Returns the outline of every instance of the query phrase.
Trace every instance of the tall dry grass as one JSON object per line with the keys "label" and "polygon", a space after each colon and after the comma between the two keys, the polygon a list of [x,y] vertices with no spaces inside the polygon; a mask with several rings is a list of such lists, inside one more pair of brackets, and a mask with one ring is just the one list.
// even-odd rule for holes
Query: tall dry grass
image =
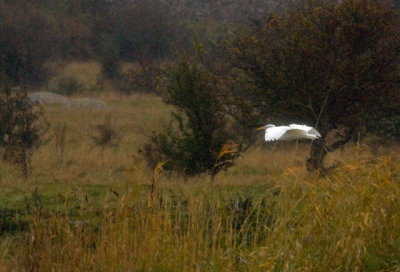
{"label": "tall dry grass", "polygon": [[326,177],[312,176],[299,178],[294,175],[282,175],[283,182],[271,186],[259,187],[256,193],[243,193],[239,187],[233,189],[226,185],[207,184],[175,185],[157,183],[156,196],[152,198],[149,187],[128,185],[116,198],[116,204],[111,206],[104,203],[96,207],[83,203],[78,214],[69,214],[68,203],[60,203],[64,206],[55,213],[39,205],[33,208],[30,217],[29,229],[21,239],[22,243],[14,249],[15,266],[22,270],[45,271],[395,271],[399,270],[400,220],[400,196],[398,160],[382,157],[375,163],[355,161],[341,167]]}
{"label": "tall dry grass", "polygon": [[[235,166],[219,174],[212,180],[207,175],[186,179],[164,172],[160,166],[156,172],[146,168],[137,151],[152,131],[159,129],[168,121],[170,109],[156,96],[135,94],[122,97],[109,92],[101,92],[94,95],[108,104],[110,109],[105,111],[45,106],[46,117],[51,125],[47,143],[34,154],[32,178],[25,183],[14,168],[2,163],[0,170],[0,271],[400,271],[400,210],[398,206],[400,195],[400,170],[397,145],[381,147],[363,142],[349,145],[329,155],[326,164],[338,166],[324,177],[305,171],[304,164],[310,144],[281,143],[259,144],[245,153],[235,161]],[[122,136],[118,146],[104,149],[96,147],[92,139],[96,126],[103,123],[104,115],[110,115],[113,128]]]}

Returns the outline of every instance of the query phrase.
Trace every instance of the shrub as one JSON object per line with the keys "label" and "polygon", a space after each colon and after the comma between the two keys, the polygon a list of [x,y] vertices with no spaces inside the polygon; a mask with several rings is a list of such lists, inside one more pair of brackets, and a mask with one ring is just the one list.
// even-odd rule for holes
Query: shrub
{"label": "shrub", "polygon": [[92,136],[93,142],[94,140],[95,145],[100,147],[103,149],[107,146],[115,147],[118,146],[120,139],[120,135],[114,127],[112,126],[111,121],[111,117],[110,115],[106,115],[102,124],[96,126],[95,128],[97,133],[96,132],[97,135]]}
{"label": "shrub", "polygon": [[149,143],[144,148],[144,155],[153,168],[159,160],[169,160],[164,168],[176,170],[187,175],[194,175],[212,170],[213,169],[224,143],[230,139],[226,129],[226,123],[227,121],[223,112],[223,107],[218,98],[218,88],[213,73],[207,67],[196,61],[187,57],[182,57],[171,66],[162,81],[163,95],[164,101],[168,104],[175,106],[176,110],[172,113],[173,121],[170,125],[165,128],[164,132],[152,136]]}
{"label": "shrub", "polygon": [[47,127],[38,121],[41,116],[41,111],[34,109],[29,99],[25,90],[18,88],[12,89],[7,86],[0,88],[0,147],[4,159],[9,162],[19,166],[25,178],[28,176],[30,169],[30,162],[33,150],[40,145],[40,135],[43,129]]}
{"label": "shrub", "polygon": [[77,93],[84,91],[84,85],[80,82],[74,77],[70,76],[61,76],[53,79],[49,82],[48,87],[50,91],[64,95],[70,96]]}
{"label": "shrub", "polygon": [[140,65],[134,66],[127,71],[124,75],[125,82],[128,88],[125,88],[125,92],[131,92],[134,90],[145,93],[157,93],[158,90],[157,85],[157,78],[159,77],[161,68],[160,69],[160,65],[154,63],[150,64],[146,63],[141,63]]}

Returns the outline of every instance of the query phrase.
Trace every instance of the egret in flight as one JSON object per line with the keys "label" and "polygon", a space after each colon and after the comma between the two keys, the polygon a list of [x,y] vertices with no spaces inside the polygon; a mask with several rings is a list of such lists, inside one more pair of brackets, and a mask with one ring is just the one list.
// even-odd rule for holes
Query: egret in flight
{"label": "egret in flight", "polygon": [[265,141],[286,140],[291,140],[306,139],[313,140],[317,139],[321,137],[320,133],[314,128],[309,126],[303,125],[292,124],[288,126],[277,126],[270,124],[259,128],[257,130],[265,130]]}

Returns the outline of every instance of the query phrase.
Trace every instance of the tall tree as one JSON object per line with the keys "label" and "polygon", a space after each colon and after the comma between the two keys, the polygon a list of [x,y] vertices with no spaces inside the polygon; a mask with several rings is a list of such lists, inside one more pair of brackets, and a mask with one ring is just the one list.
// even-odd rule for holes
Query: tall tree
{"label": "tall tree", "polygon": [[240,32],[229,46],[231,61],[237,86],[229,94],[231,102],[243,101],[239,105],[243,112],[251,112],[245,116],[255,122],[270,119],[287,122],[291,121],[306,122],[315,126],[320,130],[323,137],[313,143],[308,164],[309,170],[320,169],[326,153],[335,149],[348,140],[351,133],[363,128],[372,129],[386,114],[399,114],[398,102],[400,97],[398,81],[400,42],[398,13],[391,5],[375,0],[351,0],[333,1],[311,0],[293,7],[293,9],[269,17],[263,25],[254,27],[251,31],[245,30]]}

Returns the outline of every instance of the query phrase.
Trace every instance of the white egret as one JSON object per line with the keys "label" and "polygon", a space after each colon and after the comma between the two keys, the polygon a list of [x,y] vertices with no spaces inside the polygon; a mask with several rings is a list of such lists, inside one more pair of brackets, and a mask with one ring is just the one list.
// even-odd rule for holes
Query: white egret
{"label": "white egret", "polygon": [[314,128],[309,126],[303,125],[292,124],[288,126],[277,126],[270,124],[259,128],[257,130],[265,130],[265,141],[286,140],[291,140],[306,139],[313,140],[317,139],[321,137],[320,133]]}

